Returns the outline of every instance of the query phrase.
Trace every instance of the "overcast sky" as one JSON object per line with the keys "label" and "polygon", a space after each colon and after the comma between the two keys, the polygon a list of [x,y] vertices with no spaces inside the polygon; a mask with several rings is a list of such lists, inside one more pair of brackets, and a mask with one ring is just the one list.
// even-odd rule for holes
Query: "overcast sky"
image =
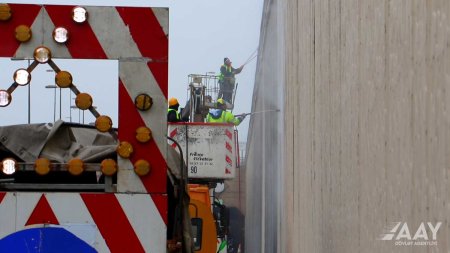
{"label": "overcast sky", "polygon": [[[89,5],[106,6],[110,5],[168,7],[170,11],[169,46],[169,97],[177,97],[182,105],[186,102],[188,79],[188,74],[204,74],[209,71],[218,74],[224,57],[228,57],[233,61],[233,66],[238,67],[245,62],[258,46],[263,0],[176,0],[145,0],[124,1],[102,0],[91,1],[81,0],[73,0],[59,1],[55,0],[39,1],[24,1],[12,0],[11,3],[48,3],[52,4],[61,3],[73,5]],[[94,102],[101,114],[110,115],[114,120],[114,125],[117,126],[117,104],[112,105],[111,100],[117,100],[117,92],[105,96],[100,89],[95,90],[91,84],[93,75],[92,70],[95,64],[96,73],[102,73],[102,77],[95,81],[97,87],[113,83],[117,86],[117,61],[93,61],[80,63],[75,61],[60,60],[57,64],[61,65],[61,69],[69,70],[74,77],[74,82],[81,91],[89,92],[94,98]],[[52,122],[55,115],[59,119],[59,89],[56,94],[56,110],[54,110],[55,100],[54,89],[44,89],[45,85],[54,85],[54,73],[48,72],[49,66],[41,65],[32,73],[31,92],[31,123]],[[256,59],[246,65],[242,73],[237,76],[238,87],[235,105],[234,113],[249,112],[251,108],[252,92],[254,83]],[[27,123],[27,87],[19,87],[13,94],[13,101],[11,105],[5,108],[0,108],[1,125]],[[0,59],[0,89],[5,89],[11,86],[14,69],[28,66],[26,61],[12,61],[8,59]],[[83,117],[77,109],[70,109],[70,94],[68,90],[62,90],[61,116],[63,120],[70,121],[70,115],[73,122],[81,122]],[[246,139],[249,119],[238,127],[241,141]],[[95,121],[90,112],[85,112],[85,123]]]}

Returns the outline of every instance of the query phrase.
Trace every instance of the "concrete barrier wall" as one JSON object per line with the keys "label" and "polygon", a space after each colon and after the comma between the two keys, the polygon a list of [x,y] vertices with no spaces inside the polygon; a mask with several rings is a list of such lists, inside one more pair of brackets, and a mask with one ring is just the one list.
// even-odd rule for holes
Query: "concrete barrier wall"
{"label": "concrete barrier wall", "polygon": [[[266,2],[255,91],[253,107],[255,111],[267,109],[267,104],[280,106],[282,114],[252,119],[248,151],[247,198],[247,249],[253,252],[449,252],[449,207],[450,132],[450,0],[387,0],[383,1],[363,0],[275,0]],[[442,223],[434,246],[395,246],[400,227],[393,234],[393,240],[378,240],[395,222],[407,223],[412,238],[422,222]],[[431,232],[427,226],[426,231],[431,243]],[[274,124],[273,120],[279,120],[283,125]],[[398,240],[405,243],[417,241]]]}

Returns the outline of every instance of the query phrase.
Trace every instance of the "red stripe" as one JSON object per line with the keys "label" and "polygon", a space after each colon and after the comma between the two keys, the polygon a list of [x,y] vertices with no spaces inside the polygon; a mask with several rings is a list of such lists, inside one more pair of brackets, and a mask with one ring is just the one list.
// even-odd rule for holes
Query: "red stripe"
{"label": "red stripe", "polygon": [[[148,193],[166,193],[166,162],[153,138],[148,143],[141,143],[136,140],[135,132],[138,127],[145,126],[144,122],[136,108],[133,101],[127,92],[121,80],[119,80],[119,116],[119,133],[118,133],[120,141],[127,141],[133,146],[134,152],[130,160],[133,163],[140,159],[147,160],[151,166],[151,172],[147,176],[141,177],[141,179]],[[165,124],[165,115],[162,115],[163,119],[161,120],[161,124]]]}
{"label": "red stripe", "polygon": [[28,226],[28,225],[39,224],[54,224],[58,225],[59,223],[48,202],[44,194],[42,194],[42,195],[36,206],[33,211],[25,225]]}
{"label": "red stripe", "polygon": [[168,87],[168,39],[151,8],[125,7],[115,7],[129,29],[132,37],[136,43],[143,57],[147,57],[156,61],[154,62],[149,62],[148,65],[158,84],[162,92],[167,99]]}
{"label": "red stripe", "polygon": [[227,129],[226,129],[225,133],[227,137],[231,140],[232,138],[232,133]]}
{"label": "red stripe", "polygon": [[6,22],[0,20],[0,57],[13,57],[21,44],[15,38],[15,30],[17,26],[22,25],[26,25],[30,27],[36,18],[39,13],[41,6],[37,5],[13,4],[9,4],[12,12],[12,17]]}
{"label": "red stripe", "polygon": [[229,152],[232,153],[232,147],[227,141],[226,144],[226,150],[227,148]]}
{"label": "red stripe", "polygon": [[2,201],[6,194],[5,192],[0,192],[0,205]]}
{"label": "red stripe", "polygon": [[[119,202],[114,194],[80,194],[89,211],[111,252],[123,253],[124,252],[144,252],[144,249],[124,212],[121,207]],[[147,214],[141,214],[144,216]]]}
{"label": "red stripe", "polygon": [[[172,138],[176,135],[178,134],[177,129],[176,127],[170,134],[171,139]],[[170,145],[174,148],[175,148],[178,146],[174,143],[173,143]]]}
{"label": "red stripe", "polygon": [[230,157],[228,156],[226,156],[226,161],[230,166],[232,163],[232,161]]}
{"label": "red stripe", "polygon": [[170,136],[172,138],[176,135],[178,134],[177,128],[175,128],[175,129],[171,131]]}
{"label": "red stripe", "polygon": [[45,7],[52,21],[56,27],[61,26],[65,27],[70,32],[69,39],[65,45],[66,45],[72,57],[72,58],[85,59],[106,59],[107,57],[102,47],[93,31],[88,22],[81,24],[75,23],[72,19],[72,10],[75,6],[51,5],[45,6]]}
{"label": "red stripe", "polygon": [[162,218],[166,225],[167,225],[168,211],[168,202],[167,195],[165,194],[152,194],[150,195],[158,210]]}

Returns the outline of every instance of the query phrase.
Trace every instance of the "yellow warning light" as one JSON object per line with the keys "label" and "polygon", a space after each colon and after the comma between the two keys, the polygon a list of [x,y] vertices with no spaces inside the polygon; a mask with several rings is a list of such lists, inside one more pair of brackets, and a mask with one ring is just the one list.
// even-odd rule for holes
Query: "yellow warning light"
{"label": "yellow warning light", "polygon": [[37,48],[36,48],[34,52],[34,59],[40,63],[43,64],[48,62],[51,58],[51,51],[47,47],[41,46]]}
{"label": "yellow warning light", "polygon": [[56,27],[53,31],[52,36],[53,34],[53,39],[58,43],[62,44],[66,42],[69,38],[69,33],[67,29],[63,27]]}
{"label": "yellow warning light", "polygon": [[4,107],[8,106],[11,102],[12,98],[10,93],[9,93],[5,90],[0,90],[0,107]]}
{"label": "yellow warning light", "polygon": [[135,104],[136,108],[142,111],[144,111],[148,110],[152,107],[153,103],[153,100],[149,95],[145,94],[139,94],[135,99]]}
{"label": "yellow warning light", "polygon": [[24,25],[20,25],[16,27],[15,31],[15,35],[16,39],[20,42],[26,42],[30,40],[32,36],[32,34],[31,30],[28,26]]}
{"label": "yellow warning light", "polygon": [[40,175],[45,175],[49,173],[50,171],[50,163],[49,159],[45,158],[40,158],[36,160],[34,166],[35,172]]}
{"label": "yellow warning light", "polygon": [[17,169],[17,162],[12,158],[6,158],[4,159],[3,159],[1,164],[2,168],[2,172],[7,175],[11,175],[15,173]]}
{"label": "yellow warning light", "polygon": [[150,169],[150,165],[148,161],[144,160],[141,159],[141,160],[136,161],[134,165],[134,170],[136,174],[140,176],[144,176],[150,173],[151,167]]}
{"label": "yellow warning light", "polygon": [[116,150],[120,157],[124,158],[126,159],[130,157],[133,152],[133,147],[129,142],[123,141],[121,141]]}
{"label": "yellow warning light", "polygon": [[95,127],[96,127],[98,131],[103,132],[108,132],[112,127],[112,121],[110,117],[103,115],[98,117],[97,118],[95,122]]}
{"label": "yellow warning light", "polygon": [[30,83],[31,79],[31,74],[25,69],[21,68],[21,69],[16,70],[13,76],[14,82],[20,85],[26,85]]}
{"label": "yellow warning light", "polygon": [[0,21],[6,21],[10,19],[12,14],[10,6],[7,4],[2,3],[1,5],[0,3]]}
{"label": "yellow warning light", "polygon": [[81,174],[84,170],[84,164],[82,160],[78,158],[72,158],[68,163],[68,169],[69,173],[75,176],[77,176]]}
{"label": "yellow warning light", "polygon": [[88,18],[88,14],[87,10],[84,7],[78,6],[74,8],[73,7],[72,14],[72,19],[77,23],[84,23]]}
{"label": "yellow warning light", "polygon": [[149,141],[152,137],[152,131],[147,127],[143,126],[136,129],[136,138],[139,142],[144,143]]}
{"label": "yellow warning light", "polygon": [[67,88],[71,86],[73,81],[72,77],[70,73],[66,71],[61,71],[57,73],[55,77],[55,83],[59,86],[57,87],[63,88]]}
{"label": "yellow warning light", "polygon": [[92,105],[93,101],[91,96],[87,93],[79,93],[76,97],[75,102],[76,106],[80,109],[82,110],[86,110],[90,108]]}
{"label": "yellow warning light", "polygon": [[112,159],[106,159],[101,162],[101,170],[103,174],[107,176],[111,176],[115,174],[117,171],[117,162]]}

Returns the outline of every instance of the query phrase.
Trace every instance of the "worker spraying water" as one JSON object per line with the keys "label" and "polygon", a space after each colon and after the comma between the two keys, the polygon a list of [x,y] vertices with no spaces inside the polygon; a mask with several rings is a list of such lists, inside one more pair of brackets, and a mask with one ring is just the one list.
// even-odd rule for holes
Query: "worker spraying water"
{"label": "worker spraying water", "polygon": [[227,103],[233,104],[234,100],[233,93],[234,95],[238,85],[236,82],[235,75],[239,74],[243,70],[244,66],[256,58],[257,54],[257,50],[255,50],[243,64],[238,68],[232,67],[232,62],[228,57],[224,58],[224,64],[220,67],[219,83],[220,89],[218,95],[218,99],[220,98],[224,99]]}
{"label": "worker spraying water", "polygon": [[240,73],[243,69],[244,65],[242,65],[238,68],[237,69],[232,67],[232,63],[230,59],[228,58],[224,58],[224,63],[221,67],[220,69],[219,82],[220,88],[219,92],[218,97],[225,100],[230,103],[232,103],[232,95],[234,91],[235,87],[235,75]]}
{"label": "worker spraying water", "polygon": [[237,126],[245,119],[246,115],[234,116],[230,111],[229,113],[226,109],[226,104],[224,100],[222,99],[218,99],[217,102],[217,109],[210,109],[210,110],[206,118],[206,122],[211,123],[231,123]]}

